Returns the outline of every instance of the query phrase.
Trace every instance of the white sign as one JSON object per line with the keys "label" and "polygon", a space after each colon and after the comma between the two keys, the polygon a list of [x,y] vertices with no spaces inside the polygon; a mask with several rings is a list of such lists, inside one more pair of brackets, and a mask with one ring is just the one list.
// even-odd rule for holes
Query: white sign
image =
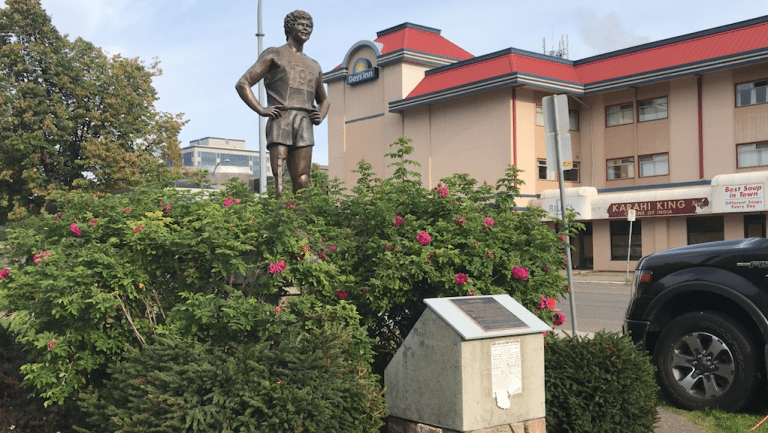
{"label": "white sign", "polygon": [[633,222],[636,220],[636,210],[634,209],[629,209],[627,212],[627,217],[628,221]]}
{"label": "white sign", "polygon": [[514,340],[510,341],[493,343],[491,348],[492,378],[492,389],[497,406],[502,409],[509,409],[510,405],[509,397],[522,393],[522,374],[521,357],[520,340]]}
{"label": "white sign", "polygon": [[723,188],[724,211],[760,211],[765,210],[764,195],[764,184],[759,183],[757,184],[747,184],[721,187]]}

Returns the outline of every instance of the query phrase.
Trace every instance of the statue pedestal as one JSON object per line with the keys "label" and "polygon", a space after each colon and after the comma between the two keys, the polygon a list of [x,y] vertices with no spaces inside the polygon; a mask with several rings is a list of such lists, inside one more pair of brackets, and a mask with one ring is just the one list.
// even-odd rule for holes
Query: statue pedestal
{"label": "statue pedestal", "polygon": [[490,433],[545,432],[544,341],[542,333],[551,328],[507,295],[426,299],[428,307],[385,370],[386,397],[390,416],[389,433],[424,432],[436,433],[475,432]]}

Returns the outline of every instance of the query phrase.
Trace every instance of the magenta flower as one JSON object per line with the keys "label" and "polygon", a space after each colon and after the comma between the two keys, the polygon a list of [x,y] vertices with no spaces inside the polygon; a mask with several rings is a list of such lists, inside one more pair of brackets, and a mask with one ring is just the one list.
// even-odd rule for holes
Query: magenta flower
{"label": "magenta flower", "polygon": [[464,285],[468,280],[468,276],[466,274],[460,273],[455,275],[455,280],[456,284],[460,285]]}
{"label": "magenta flower", "polygon": [[455,218],[458,226],[462,227],[466,224],[466,220],[458,216],[455,217]]}
{"label": "magenta flower", "polygon": [[2,270],[0,270],[0,280],[1,280],[9,276],[10,272],[10,269],[6,268]]}
{"label": "magenta flower", "polygon": [[82,236],[82,233],[79,227],[74,222],[70,224],[70,229],[73,234],[78,237]]}
{"label": "magenta flower", "polygon": [[328,248],[332,251],[336,251],[337,249],[337,247],[335,246],[331,246]]}
{"label": "magenta flower", "polygon": [[172,211],[172,206],[170,203],[163,208],[163,212],[166,213],[170,213],[171,209]]}
{"label": "magenta flower", "polygon": [[286,262],[281,260],[273,263],[269,265],[269,271],[271,274],[275,274],[282,273],[286,268]]}
{"label": "magenta flower", "polygon": [[518,280],[523,281],[527,280],[529,273],[528,269],[524,267],[516,266],[512,269],[511,273],[512,277]]}
{"label": "magenta flower", "polygon": [[433,189],[437,191],[438,191],[438,195],[442,200],[442,198],[446,198],[449,194],[449,190],[447,185],[443,185],[440,183]]}
{"label": "magenta flower", "polygon": [[349,292],[347,291],[342,291],[341,288],[338,288],[335,294],[336,294],[337,299],[342,300],[347,299],[349,295]]}
{"label": "magenta flower", "polygon": [[391,224],[394,226],[400,226],[405,222],[405,218],[402,218],[404,217],[398,215],[398,216],[395,217],[395,221]]}
{"label": "magenta flower", "polygon": [[494,223],[494,221],[492,218],[488,217],[487,216],[484,220],[484,223],[489,227],[493,227]]}
{"label": "magenta flower", "polygon": [[97,218],[93,218],[88,222],[88,226],[92,227],[96,225],[98,223],[98,219]]}
{"label": "magenta flower", "polygon": [[138,233],[142,231],[144,226],[140,225],[138,226],[134,229],[134,233]]}
{"label": "magenta flower", "polygon": [[228,196],[228,198],[224,201],[223,206],[224,207],[230,207],[232,205],[233,201],[231,197],[232,196]]}
{"label": "magenta flower", "polygon": [[241,203],[241,199],[240,198],[236,198],[238,199],[235,199],[235,204],[239,204]]}
{"label": "magenta flower", "polygon": [[431,236],[425,231],[421,231],[417,236],[417,240],[420,245],[425,246],[430,244],[431,242]]}
{"label": "magenta flower", "polygon": [[38,253],[33,256],[33,260],[35,264],[35,265],[39,266],[41,264],[42,260],[49,258],[52,254],[47,251],[43,251],[39,253]]}
{"label": "magenta flower", "polygon": [[554,317],[553,323],[555,326],[559,326],[563,325],[565,321],[565,317],[562,312],[558,311]]}
{"label": "magenta flower", "polygon": [[56,341],[57,340],[53,339],[51,341],[47,343],[47,349],[48,351],[52,351],[56,343]]}
{"label": "magenta flower", "polygon": [[556,307],[556,303],[555,299],[551,297],[547,298],[541,295],[539,303],[537,305],[537,310],[548,310],[553,311]]}
{"label": "magenta flower", "polygon": [[62,213],[58,213],[58,214],[52,217],[51,220],[52,221],[56,221],[60,219],[61,219],[62,215],[63,215]]}

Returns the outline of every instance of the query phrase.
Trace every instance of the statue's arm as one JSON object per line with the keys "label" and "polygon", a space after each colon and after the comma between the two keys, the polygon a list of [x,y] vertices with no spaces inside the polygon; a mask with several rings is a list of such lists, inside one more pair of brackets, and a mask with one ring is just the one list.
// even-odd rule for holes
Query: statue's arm
{"label": "statue's arm", "polygon": [[315,100],[318,105],[317,110],[310,114],[313,124],[318,125],[322,122],[327,115],[330,106],[330,102],[327,96],[323,82],[322,72],[319,72],[317,82],[317,86],[315,90]]}
{"label": "statue's arm", "polygon": [[257,83],[263,79],[267,74],[274,58],[272,50],[268,49],[263,52],[254,65],[249,68],[238,81],[235,86],[238,93],[242,100],[254,111],[260,115],[265,117],[276,118],[280,117],[280,110],[276,107],[263,107],[254,94],[252,88]]}

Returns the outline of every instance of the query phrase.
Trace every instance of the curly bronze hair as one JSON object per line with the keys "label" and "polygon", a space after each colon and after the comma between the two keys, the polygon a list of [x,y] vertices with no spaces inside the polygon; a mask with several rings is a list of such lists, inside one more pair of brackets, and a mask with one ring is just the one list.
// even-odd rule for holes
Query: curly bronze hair
{"label": "curly bronze hair", "polygon": [[294,26],[299,20],[308,20],[310,24],[313,28],[313,22],[312,18],[310,14],[302,10],[295,10],[287,15],[284,20],[284,28],[286,39],[289,39]]}

